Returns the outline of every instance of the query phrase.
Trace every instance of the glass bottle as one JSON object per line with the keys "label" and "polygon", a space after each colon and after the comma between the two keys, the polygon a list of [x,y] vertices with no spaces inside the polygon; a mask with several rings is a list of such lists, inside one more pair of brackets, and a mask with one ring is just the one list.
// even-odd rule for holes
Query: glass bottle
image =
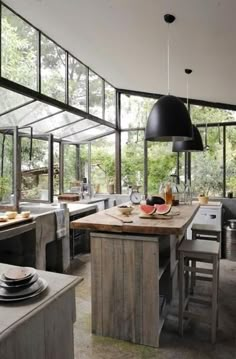
{"label": "glass bottle", "polygon": [[179,190],[177,182],[178,180],[178,176],[174,174],[172,175],[171,176],[171,181],[172,197],[172,205],[175,206],[179,205],[179,201],[180,197],[179,194]]}
{"label": "glass bottle", "polygon": [[172,190],[170,182],[168,182],[165,187],[165,203],[167,204],[171,204],[172,206]]}
{"label": "glass bottle", "polygon": [[186,205],[192,205],[192,194],[190,182],[188,179],[187,182],[185,186],[184,201]]}

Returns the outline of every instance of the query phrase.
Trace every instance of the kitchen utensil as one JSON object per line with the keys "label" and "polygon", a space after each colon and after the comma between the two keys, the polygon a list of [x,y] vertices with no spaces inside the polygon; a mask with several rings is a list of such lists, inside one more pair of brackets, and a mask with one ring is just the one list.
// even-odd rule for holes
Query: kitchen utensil
{"label": "kitchen utensil", "polygon": [[113,215],[109,213],[105,213],[106,215],[114,218],[118,220],[123,223],[132,223],[133,221],[127,218],[128,219],[123,219],[115,215]]}
{"label": "kitchen utensil", "polygon": [[125,215],[127,216],[131,214],[134,209],[134,207],[128,206],[118,206],[117,208],[121,214]]}

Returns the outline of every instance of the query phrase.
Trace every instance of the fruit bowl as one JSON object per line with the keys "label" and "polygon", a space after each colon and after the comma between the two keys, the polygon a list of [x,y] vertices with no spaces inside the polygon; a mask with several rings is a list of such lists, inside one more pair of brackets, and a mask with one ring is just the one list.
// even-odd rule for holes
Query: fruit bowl
{"label": "fruit bowl", "polygon": [[7,211],[6,213],[6,217],[9,219],[15,219],[17,215],[17,212],[15,211]]}
{"label": "fruit bowl", "polygon": [[120,213],[127,216],[131,214],[134,209],[132,206],[128,206],[122,205],[117,207]]}

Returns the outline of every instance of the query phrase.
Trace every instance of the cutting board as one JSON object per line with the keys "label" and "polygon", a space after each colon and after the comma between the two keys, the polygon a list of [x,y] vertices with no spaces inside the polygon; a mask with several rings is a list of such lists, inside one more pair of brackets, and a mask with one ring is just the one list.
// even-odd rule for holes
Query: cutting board
{"label": "cutting board", "polygon": [[168,215],[170,214],[165,215],[161,215],[155,214],[151,215],[145,214],[141,214],[140,213],[139,218],[146,219],[152,219],[167,220],[173,219],[173,215]]}
{"label": "cutting board", "polygon": [[16,218],[14,219],[10,219],[6,222],[0,222],[0,229],[13,225],[22,223],[27,221],[31,221],[33,217],[31,216],[28,218],[22,218],[21,215],[18,214]]}

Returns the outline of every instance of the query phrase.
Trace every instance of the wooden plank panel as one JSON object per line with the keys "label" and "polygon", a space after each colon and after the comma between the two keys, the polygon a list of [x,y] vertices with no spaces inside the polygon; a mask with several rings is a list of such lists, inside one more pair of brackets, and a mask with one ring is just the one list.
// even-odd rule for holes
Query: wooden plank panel
{"label": "wooden plank panel", "polygon": [[113,279],[114,273],[114,239],[102,239],[102,332],[104,336],[114,336],[114,304],[115,306],[114,299],[114,283]]}
{"label": "wooden plank panel", "polygon": [[124,301],[124,276],[123,257],[124,251],[123,244],[123,240],[114,240],[114,279],[113,277],[114,285],[114,299],[113,322],[114,327],[113,330],[113,335],[115,338],[124,339],[123,328],[123,323]]}
{"label": "wooden plank panel", "polygon": [[54,301],[45,309],[44,314],[45,345],[46,349],[45,354],[45,359],[55,359],[53,358],[62,359],[74,359],[74,348],[73,325],[73,311],[71,307],[71,298],[73,295],[73,290],[70,290]]}
{"label": "wooden plank panel", "polygon": [[158,275],[159,269],[159,250],[158,243],[150,242],[143,242],[143,327],[142,344],[156,347],[159,346],[159,285]]}
{"label": "wooden plank panel", "polygon": [[102,293],[102,238],[93,238],[93,236],[91,233],[91,289],[92,311],[92,333],[99,335],[103,335],[102,316],[102,304],[103,300]]}
{"label": "wooden plank panel", "polygon": [[19,359],[19,357],[17,357],[16,349],[15,345],[15,341],[16,331],[13,331],[12,329],[11,334],[0,339],[0,358],[3,359]]}
{"label": "wooden plank panel", "polygon": [[125,241],[124,244],[124,303],[123,326],[123,333],[124,339],[130,341],[135,342],[134,319],[134,313],[135,313],[134,309],[135,305],[135,296],[134,291],[135,293],[135,247],[136,241]]}
{"label": "wooden plank panel", "polygon": [[142,314],[143,308],[143,269],[142,265],[143,259],[143,242],[135,242],[135,278],[134,299],[134,323],[135,343],[141,343],[143,332],[143,318]]}

